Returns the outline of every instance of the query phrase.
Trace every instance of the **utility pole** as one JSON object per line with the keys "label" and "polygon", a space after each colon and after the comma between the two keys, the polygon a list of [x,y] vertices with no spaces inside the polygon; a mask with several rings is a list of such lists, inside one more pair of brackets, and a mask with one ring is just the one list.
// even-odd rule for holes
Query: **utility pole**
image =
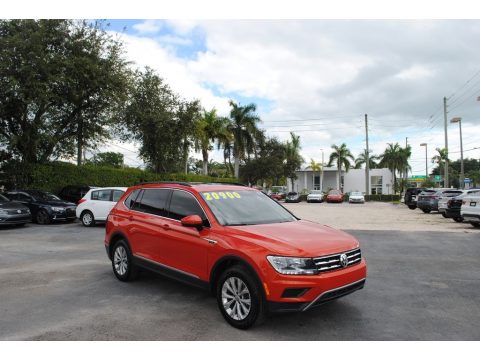
{"label": "utility pole", "polygon": [[[405,188],[407,187],[408,171],[408,160],[406,166],[405,170],[404,183]],[[406,137],[405,146],[405,150],[407,150],[408,146],[408,137]]]}
{"label": "utility pole", "polygon": [[365,194],[368,195],[370,195],[369,176],[369,151],[368,132],[368,117],[366,113],[365,116],[365,120],[366,140],[366,168],[365,172],[366,184],[366,190]]}
{"label": "utility pole", "polygon": [[447,98],[445,97],[443,98],[444,112],[444,127],[445,143],[445,147],[446,157],[445,161],[444,182],[444,187],[448,188],[449,187],[448,166],[448,146],[447,125],[448,124],[447,117]]}

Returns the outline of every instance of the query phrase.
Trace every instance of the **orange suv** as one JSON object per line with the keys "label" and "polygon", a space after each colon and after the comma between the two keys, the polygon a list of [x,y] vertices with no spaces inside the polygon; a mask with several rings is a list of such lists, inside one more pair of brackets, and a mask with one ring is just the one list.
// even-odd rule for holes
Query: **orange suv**
{"label": "orange suv", "polygon": [[305,311],[363,288],[366,277],[366,264],[357,241],[353,236],[326,226],[300,219],[260,191],[243,186],[222,184],[153,183],[138,185],[128,189],[107,217],[105,243],[107,254],[111,260],[114,274],[121,282],[135,279],[139,269],[148,269],[175,279],[209,290],[216,296],[219,308],[226,321],[238,328],[245,329],[262,320],[268,312]]}

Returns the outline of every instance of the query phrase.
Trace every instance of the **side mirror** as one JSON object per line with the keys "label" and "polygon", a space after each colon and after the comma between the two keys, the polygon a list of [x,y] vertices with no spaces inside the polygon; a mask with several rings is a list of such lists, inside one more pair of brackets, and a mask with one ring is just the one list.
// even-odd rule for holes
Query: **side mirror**
{"label": "side mirror", "polygon": [[186,227],[194,227],[200,230],[202,228],[203,224],[203,222],[199,215],[190,215],[181,219],[181,224]]}

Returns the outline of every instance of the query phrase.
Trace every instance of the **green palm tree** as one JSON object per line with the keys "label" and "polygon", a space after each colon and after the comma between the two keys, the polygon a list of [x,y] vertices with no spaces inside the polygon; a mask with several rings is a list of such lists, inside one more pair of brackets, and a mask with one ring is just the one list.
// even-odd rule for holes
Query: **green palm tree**
{"label": "green palm tree", "polygon": [[195,151],[202,151],[203,165],[203,174],[208,176],[208,171],[209,151],[213,150],[212,142],[214,142],[224,138],[227,134],[228,119],[217,116],[216,109],[213,109],[209,111],[204,110],[201,118],[197,123],[195,135]]}
{"label": "green palm tree", "polygon": [[300,167],[304,161],[300,154],[300,148],[301,150],[300,141],[300,136],[296,135],[292,132],[290,132],[291,140],[287,141],[286,145],[285,170],[285,176],[291,180],[292,188],[292,192],[294,189],[294,182],[297,177],[296,172]]}
{"label": "green palm tree", "polygon": [[[323,166],[319,163],[315,162],[314,158],[313,160],[312,158],[311,160],[308,167],[305,169],[311,169],[312,171],[312,183],[314,187],[315,185],[315,181],[314,183],[315,177],[315,172],[320,172],[320,177],[323,170],[322,167]],[[320,186],[321,188],[323,184],[320,184]]]}
{"label": "green palm tree", "polygon": [[[446,149],[444,148],[436,148],[437,154],[431,158],[432,163],[437,163],[440,173],[442,173],[445,168],[445,163],[446,163],[450,164],[450,160],[448,159],[448,155]],[[444,186],[446,187],[445,183]]]}
{"label": "green palm tree", "polygon": [[334,150],[330,155],[328,166],[332,166],[334,162],[337,166],[338,171],[337,178],[337,189],[340,189],[340,180],[342,168],[343,166],[347,172],[352,166],[350,160],[355,161],[354,157],[351,152],[347,147],[345,143],[343,143],[339,146],[335,145],[330,146]]}
{"label": "green palm tree", "polygon": [[[366,164],[367,155],[367,151],[365,148],[362,153],[361,152],[355,160],[355,169],[360,169],[362,165]],[[379,159],[379,156],[370,154],[372,153],[369,150],[368,155],[369,163],[369,167],[370,169],[374,169],[378,167],[378,163],[375,161]]]}
{"label": "green palm tree", "polygon": [[258,128],[258,124],[261,120],[256,114],[256,105],[252,103],[245,106],[241,106],[230,100],[229,105],[231,106],[230,117],[230,121],[228,128],[233,136],[233,149],[232,149],[234,160],[234,176],[238,178],[240,161],[245,159],[245,154],[249,155],[255,151],[256,144],[264,137],[263,132]]}
{"label": "green palm tree", "polygon": [[393,178],[394,189],[395,193],[398,189],[397,182],[397,170],[401,176],[411,169],[408,161],[411,155],[411,147],[402,148],[398,143],[388,143],[386,148],[384,152],[381,156],[381,160],[379,166],[388,168],[392,172]]}

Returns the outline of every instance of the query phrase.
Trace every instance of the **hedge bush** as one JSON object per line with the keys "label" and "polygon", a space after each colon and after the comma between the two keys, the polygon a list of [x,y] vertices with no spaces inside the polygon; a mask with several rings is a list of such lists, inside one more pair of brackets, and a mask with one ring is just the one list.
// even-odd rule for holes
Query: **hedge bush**
{"label": "hedge bush", "polygon": [[392,195],[380,194],[382,195],[377,194],[375,195],[365,195],[365,200],[368,201],[382,201],[386,202],[395,201],[400,201],[400,195]]}
{"label": "hedge bush", "polygon": [[65,186],[70,185],[87,185],[104,187],[109,186],[131,186],[143,182],[166,181],[199,182],[238,182],[238,179],[232,178],[222,178],[191,174],[179,173],[164,173],[160,174],[133,168],[117,169],[117,168],[89,165],[77,166],[73,164],[60,162],[43,165],[9,164],[3,167],[3,183],[7,189],[18,188],[24,188],[39,189],[52,192],[57,193]]}

